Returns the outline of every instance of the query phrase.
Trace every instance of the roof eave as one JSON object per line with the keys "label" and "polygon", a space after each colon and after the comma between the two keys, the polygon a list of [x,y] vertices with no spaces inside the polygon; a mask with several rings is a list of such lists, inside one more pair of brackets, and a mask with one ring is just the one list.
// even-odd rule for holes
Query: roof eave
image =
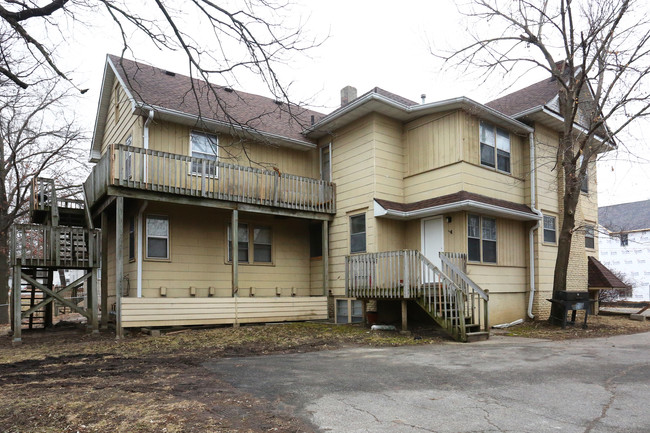
{"label": "roof eave", "polygon": [[385,208],[375,200],[374,203],[374,213],[375,217],[382,217],[390,219],[405,220],[419,219],[425,217],[460,211],[474,211],[486,215],[501,217],[505,217],[511,219],[525,221],[540,221],[541,217],[531,213],[519,211],[485,203],[474,200],[464,200],[452,203],[410,211],[401,211]]}
{"label": "roof eave", "polygon": [[[465,97],[461,97],[424,104],[409,106],[400,103],[378,93],[370,93],[355,100],[349,104],[334,111],[309,128],[304,131],[304,135],[319,138],[327,134],[330,130],[341,127],[356,119],[349,115],[361,107],[374,103],[379,105],[375,108],[371,106],[369,111],[380,111],[382,106],[401,112],[402,116],[392,115],[402,121],[408,121],[420,116],[437,112],[456,109],[462,109],[469,112],[476,112],[479,116],[500,124],[518,133],[527,133],[534,132],[532,128],[517,120],[498,111]],[[343,123],[337,126],[336,121],[343,119]],[[352,119],[345,121],[346,116]]]}
{"label": "roof eave", "polygon": [[153,110],[164,120],[168,120],[192,126],[201,124],[216,131],[227,132],[237,131],[248,135],[249,137],[263,140],[275,144],[280,144],[292,148],[302,150],[309,150],[317,148],[316,144],[294,139],[277,134],[261,131],[251,127],[242,126],[229,122],[220,121],[213,119],[205,118],[169,108],[141,103],[136,103],[136,110],[142,110],[145,114]]}

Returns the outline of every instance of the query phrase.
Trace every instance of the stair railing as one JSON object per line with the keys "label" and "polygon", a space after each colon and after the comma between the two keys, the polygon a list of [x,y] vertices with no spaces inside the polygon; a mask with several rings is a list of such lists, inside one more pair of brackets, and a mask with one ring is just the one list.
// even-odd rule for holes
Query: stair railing
{"label": "stair railing", "polygon": [[470,324],[479,325],[480,331],[488,332],[489,328],[489,322],[488,309],[489,295],[488,291],[480,288],[474,281],[470,279],[466,272],[467,255],[463,253],[458,253],[442,252],[439,254],[443,271],[447,275],[459,286],[465,295],[466,301],[464,314],[468,319]]}
{"label": "stair railing", "polygon": [[437,322],[455,338],[462,341],[466,340],[466,322],[465,318],[466,304],[465,293],[456,283],[418,251],[414,250],[394,251],[353,255],[346,257],[345,267],[346,295],[350,297],[367,298],[380,298],[417,299]]}

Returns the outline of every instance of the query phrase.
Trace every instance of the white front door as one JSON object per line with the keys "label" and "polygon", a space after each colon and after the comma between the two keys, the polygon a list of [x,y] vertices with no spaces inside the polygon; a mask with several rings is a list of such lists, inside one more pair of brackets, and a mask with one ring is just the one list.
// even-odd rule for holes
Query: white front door
{"label": "white front door", "polygon": [[444,241],[443,220],[442,216],[422,220],[422,251],[426,258],[433,263],[436,267],[441,268],[441,264],[439,256],[440,252],[444,251]]}

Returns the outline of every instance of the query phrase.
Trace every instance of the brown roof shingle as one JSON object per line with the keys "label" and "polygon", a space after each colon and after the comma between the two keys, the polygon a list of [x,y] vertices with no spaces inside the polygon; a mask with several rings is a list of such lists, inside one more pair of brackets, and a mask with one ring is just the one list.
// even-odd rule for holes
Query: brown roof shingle
{"label": "brown roof shingle", "polygon": [[531,214],[533,216],[537,215],[526,205],[486,196],[465,191],[461,191],[456,193],[446,195],[424,200],[410,203],[401,203],[375,198],[375,199],[383,208],[404,212],[419,210],[469,200],[492,205],[508,209]]}
{"label": "brown roof shingle", "polygon": [[504,114],[512,116],[535,107],[547,105],[558,93],[557,81],[553,78],[547,78],[522,89],[506,95],[502,97],[484,104]]}
{"label": "brown roof shingle", "polygon": [[108,55],[121,79],[137,102],[211,120],[225,122],[234,126],[248,128],[259,132],[277,135],[308,143],[313,143],[301,133],[311,122],[311,115],[317,121],[325,115],[293,104],[278,103],[274,99],[235,90],[222,86],[210,85],[203,80],[169,72],[159,68],[115,56]]}
{"label": "brown roof shingle", "polygon": [[600,287],[623,288],[628,288],[628,286],[624,283],[606,267],[594,257],[590,256],[588,258],[588,287]]}

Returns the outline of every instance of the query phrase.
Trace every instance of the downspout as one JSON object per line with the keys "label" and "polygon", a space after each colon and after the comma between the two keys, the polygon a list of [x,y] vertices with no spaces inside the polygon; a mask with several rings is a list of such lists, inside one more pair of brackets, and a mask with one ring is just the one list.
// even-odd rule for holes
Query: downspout
{"label": "downspout", "polygon": [[531,181],[530,185],[531,197],[531,210],[541,218],[529,231],[529,252],[530,262],[529,266],[530,270],[530,290],[527,314],[530,319],[534,319],[532,312],[535,290],[535,269],[534,240],[534,231],[538,229],[540,225],[540,221],[543,220],[543,215],[536,207],[536,170],[535,157],[534,134],[533,132],[529,133],[530,159],[530,171]]}
{"label": "downspout", "polygon": [[140,208],[138,212],[137,219],[137,296],[138,298],[142,297],[142,278],[143,256],[143,239],[144,235],[143,230],[143,213],[149,202],[145,200]]}
{"label": "downspout", "polygon": [[[143,256],[143,239],[144,235],[143,230],[143,213],[149,202],[144,201],[138,212],[137,219],[137,296],[138,298],[142,297],[142,278]],[[143,146],[145,150],[149,149],[149,125],[154,117],[154,110],[150,109],[148,116],[144,124],[143,141]],[[145,151],[144,160],[143,159],[144,164],[145,182],[148,177],[147,164],[147,156]]]}

